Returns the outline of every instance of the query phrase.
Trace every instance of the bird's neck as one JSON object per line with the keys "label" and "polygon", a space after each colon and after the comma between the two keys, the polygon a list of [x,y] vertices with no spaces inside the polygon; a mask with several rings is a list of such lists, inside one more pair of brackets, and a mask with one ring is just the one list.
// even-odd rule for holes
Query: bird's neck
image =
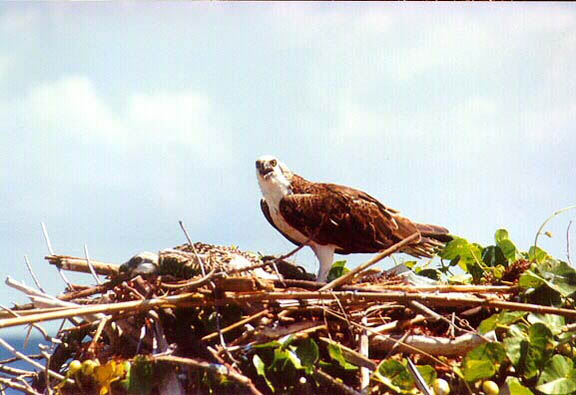
{"label": "bird's neck", "polygon": [[302,177],[295,174],[293,174],[291,179],[290,188],[292,192],[292,193],[296,194],[311,193],[310,188],[313,183],[307,180]]}

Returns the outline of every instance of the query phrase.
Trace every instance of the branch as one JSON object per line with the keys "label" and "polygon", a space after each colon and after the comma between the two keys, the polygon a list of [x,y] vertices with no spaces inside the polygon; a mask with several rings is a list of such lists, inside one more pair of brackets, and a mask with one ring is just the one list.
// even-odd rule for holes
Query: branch
{"label": "branch", "polygon": [[404,246],[412,242],[420,237],[420,233],[416,232],[385,250],[380,253],[368,261],[351,270],[347,273],[339,277],[326,285],[319,290],[322,291],[326,291],[334,288],[344,284],[348,282],[359,273],[400,249]]}

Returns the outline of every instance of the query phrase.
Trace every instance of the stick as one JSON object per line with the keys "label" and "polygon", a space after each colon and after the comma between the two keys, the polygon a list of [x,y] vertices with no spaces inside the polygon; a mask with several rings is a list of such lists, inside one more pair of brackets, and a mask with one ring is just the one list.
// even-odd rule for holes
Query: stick
{"label": "stick", "polygon": [[573,222],[571,219],[568,225],[566,233],[567,257],[568,263],[569,263],[571,267],[572,265],[570,254],[570,228]]}
{"label": "stick", "polygon": [[[44,222],[41,222],[42,231],[49,251],[50,255],[54,255],[54,251],[52,247],[50,239],[48,235],[46,227]],[[60,268],[58,268],[58,273],[69,289],[73,289],[72,285]]]}
{"label": "stick", "polygon": [[380,253],[368,261],[351,270],[349,272],[327,284],[324,287],[320,288],[320,291],[326,291],[349,282],[352,278],[362,271],[378,262],[388,256],[397,251],[404,246],[410,243],[420,237],[420,233],[416,232],[385,250]]}
{"label": "stick", "polygon": [[[216,375],[223,375],[243,385],[248,388],[252,389],[253,385],[252,381],[246,377],[230,369],[223,365],[200,361],[190,358],[186,358],[169,355],[162,355],[160,356],[153,356],[152,359],[158,362],[164,362],[168,363],[188,366],[194,368],[201,369]],[[261,394],[258,390],[257,394]],[[254,393],[256,392],[250,391]]]}
{"label": "stick", "polygon": [[0,384],[2,384],[10,388],[12,388],[25,394],[30,395],[42,395],[42,394],[32,389],[28,386],[23,384],[19,384],[14,382],[10,379],[2,377],[0,377]]}
{"label": "stick", "polygon": [[24,255],[26,265],[29,272],[35,284],[40,291],[45,293],[45,291],[40,284],[35,274],[32,269],[30,262],[27,255]]}
{"label": "stick", "polygon": [[94,268],[91,262],[88,251],[87,244],[84,244],[84,250],[85,254],[86,262],[93,277],[96,281],[98,285],[101,285],[102,284],[96,273]]}
{"label": "stick", "polygon": [[364,355],[343,345],[338,342],[326,337],[319,337],[319,340],[327,344],[330,344],[339,347],[341,351],[343,356],[351,363],[355,365],[372,371],[376,370],[377,366],[373,361],[369,359],[367,355]]}
{"label": "stick", "polygon": [[[24,354],[18,351],[8,343],[0,337],[0,345],[3,347],[16,357],[21,359],[29,363],[35,367],[44,370],[45,366],[33,360]],[[49,375],[59,380],[69,380],[72,384],[74,381],[70,379],[67,379],[63,376],[56,372],[49,370]]]}
{"label": "stick", "polygon": [[325,383],[338,389],[341,393],[351,395],[362,395],[361,393],[346,385],[339,381],[338,381],[331,376],[324,372],[318,369],[314,369],[313,374],[316,378]]}
{"label": "stick", "polygon": [[[360,353],[365,359],[369,360],[369,339],[367,331],[363,329],[360,334],[359,345],[359,349]],[[370,369],[366,367],[361,367],[360,372],[360,388],[367,393],[370,382]],[[361,321],[362,325],[367,326],[368,320],[366,316],[364,316]]]}
{"label": "stick", "polygon": [[96,331],[88,348],[88,352],[93,355],[95,355],[95,350],[99,339],[105,326],[108,322],[110,320],[111,316],[106,316],[101,319],[99,323]]}
{"label": "stick", "polygon": [[61,309],[44,313],[33,314],[23,317],[0,319],[0,328],[11,327],[30,323],[98,313],[110,313],[122,311],[133,311],[146,310],[156,307],[165,307],[184,306],[191,307],[215,305],[238,304],[250,302],[265,302],[287,300],[332,300],[336,295],[342,303],[395,302],[406,304],[413,300],[429,305],[445,307],[470,307],[481,306],[518,311],[526,311],[544,314],[553,314],[567,317],[576,318],[576,310],[515,302],[481,298],[475,296],[447,294],[448,295],[405,293],[407,292],[365,292],[337,291],[329,293],[308,291],[302,292],[285,291],[281,292],[238,293],[226,292],[223,297],[216,300],[207,297],[201,293],[189,293],[140,301],[132,301]]}
{"label": "stick", "polygon": [[[210,347],[207,347],[207,349],[217,361],[223,365],[231,371],[237,373],[242,376],[243,376],[240,372],[231,365],[226,362],[222,357],[220,357],[217,351]],[[250,378],[246,377],[249,383],[246,384],[247,387],[253,395],[262,395],[262,393],[258,390],[250,379]]]}
{"label": "stick", "polygon": [[172,307],[180,305],[189,306],[191,301],[194,306],[210,305],[202,294],[187,294],[152,299],[141,301],[132,301],[116,303],[64,308],[44,313],[32,314],[24,317],[8,318],[0,320],[0,329],[33,323],[77,316],[100,313],[112,313],[127,310],[135,311],[148,310],[157,307]]}
{"label": "stick", "polygon": [[[220,330],[222,334],[239,327],[255,319],[259,318],[268,313],[268,309],[264,309],[264,310],[243,319]],[[206,341],[210,340],[218,336],[219,334],[218,332],[214,332],[210,334],[205,336],[200,340]]]}
{"label": "stick", "polygon": [[[68,256],[52,254],[44,258],[49,261],[49,263],[56,266],[60,269],[70,271],[86,273],[91,273],[91,272],[86,259]],[[102,275],[111,275],[119,273],[119,265],[91,260],[91,263],[96,273]]]}
{"label": "stick", "polygon": [[462,335],[453,339],[415,335],[409,335],[400,342],[398,336],[377,335],[372,338],[371,346],[376,350],[384,351],[397,347],[397,352],[418,353],[424,353],[429,355],[454,357],[464,355],[475,347],[488,341],[492,341],[496,340],[494,332],[489,332],[484,336],[469,334]]}
{"label": "stick", "polygon": [[191,240],[187,231],[183,223],[180,219],[179,224],[180,226],[188,242],[188,243],[192,249],[194,254],[200,265],[202,275],[206,277],[206,272],[205,268],[204,263],[199,256],[194,245]]}

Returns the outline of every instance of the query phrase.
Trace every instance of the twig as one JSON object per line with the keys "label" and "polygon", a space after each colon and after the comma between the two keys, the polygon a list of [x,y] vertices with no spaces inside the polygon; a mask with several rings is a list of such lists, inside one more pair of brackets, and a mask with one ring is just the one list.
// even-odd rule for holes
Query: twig
{"label": "twig", "polygon": [[33,371],[29,371],[12,367],[1,364],[0,365],[0,372],[2,372],[10,375],[27,376],[33,376],[37,373]]}
{"label": "twig", "polygon": [[30,262],[27,255],[24,255],[26,265],[29,272],[35,284],[40,291],[45,293],[45,291],[40,284],[33,270],[32,269]]}
{"label": "twig", "polygon": [[10,379],[2,377],[0,377],[0,384],[2,384],[8,387],[26,394],[29,395],[43,395],[33,389],[28,385],[20,384],[14,382]]}
{"label": "twig", "polygon": [[[169,355],[164,355],[160,356],[153,356],[152,358],[154,361],[187,366],[198,369],[201,369],[216,375],[223,375],[232,380],[250,389],[253,385],[252,381],[243,375],[229,369],[223,365],[210,363],[189,358],[186,358]],[[256,392],[250,391],[255,394],[262,394],[258,391]]]}
{"label": "twig", "polygon": [[48,250],[51,255],[54,255],[54,251],[51,244],[50,239],[47,232],[46,226],[44,222],[41,222],[41,225],[43,233]]}
{"label": "twig", "polygon": [[[16,357],[25,361],[37,368],[44,370],[45,368],[43,365],[35,361],[17,350],[4,340],[0,336],[0,345],[3,347]],[[67,379],[63,376],[56,372],[49,370],[48,373],[53,377],[59,380],[69,380],[70,383],[74,383],[74,381],[70,379]]]}
{"label": "twig", "polygon": [[[40,326],[32,322],[31,327],[36,328],[41,334],[46,341],[48,341],[52,342],[56,339],[52,339],[44,329]],[[12,315],[14,317],[21,317],[18,313],[11,309],[5,306],[1,305],[0,304],[0,308],[5,311]]]}
{"label": "twig", "polygon": [[180,219],[179,224],[189,244],[199,263],[201,270],[202,275],[206,277],[206,271],[203,260],[200,258],[194,245],[191,240],[187,231],[183,223]]}
{"label": "twig", "polygon": [[[307,245],[305,244],[311,240],[310,238],[297,247],[285,254],[279,257],[275,257],[271,259],[266,259],[265,262],[258,264],[230,270],[227,271],[227,274],[236,274],[269,266],[286,259],[295,254]],[[290,281],[300,281],[298,280],[276,280],[281,282],[283,286],[287,286]]]}
{"label": "twig", "polygon": [[[81,258],[62,255],[56,255],[52,254],[44,258],[50,263],[60,269],[70,271],[88,273],[92,273],[85,258]],[[97,274],[104,275],[111,275],[118,274],[120,265],[116,264],[91,260],[92,267]]]}
{"label": "twig", "polygon": [[572,205],[572,206],[565,207],[561,209],[556,211],[545,220],[541,225],[536,234],[534,244],[535,249],[536,249],[538,240],[539,237],[547,223],[555,217],[564,212],[571,210],[576,209],[576,205]]}
{"label": "twig", "polygon": [[[226,333],[247,323],[252,321],[265,315],[269,312],[268,309],[264,309],[264,310],[243,319],[226,327],[221,329],[220,333]],[[200,340],[208,341],[214,338],[219,335],[217,331],[205,336]]]}
{"label": "twig", "polygon": [[88,348],[88,352],[93,355],[95,355],[95,350],[99,339],[101,335],[104,328],[110,319],[112,317],[108,316],[104,316],[100,321],[99,323],[96,331]]}
{"label": "twig", "polygon": [[[359,349],[360,353],[365,359],[369,360],[369,339],[368,334],[366,329],[362,329],[360,334],[359,345]],[[370,382],[370,375],[371,377],[370,369],[366,367],[360,367],[360,387],[362,391],[368,393],[368,389]],[[367,326],[368,322],[368,317],[364,316],[361,321],[364,326]]]}
{"label": "twig", "polygon": [[566,235],[567,254],[567,260],[571,267],[572,265],[570,254],[570,228],[573,222],[573,220],[570,220],[567,228]]}
{"label": "twig", "polygon": [[95,280],[96,280],[97,284],[100,285],[102,284],[99,278],[96,273],[94,268],[92,264],[89,256],[87,244],[84,244],[84,251],[87,265],[88,265],[90,272]]}
{"label": "twig", "polygon": [[404,246],[410,243],[420,237],[420,233],[416,232],[385,250],[380,253],[368,261],[351,270],[347,273],[339,277],[326,285],[319,290],[322,291],[326,291],[332,289],[336,287],[344,284],[348,282],[359,273],[363,271],[367,268],[375,264],[386,257],[397,251]]}
{"label": "twig", "polygon": [[[216,326],[222,348],[226,349],[226,345],[225,340],[221,331],[221,319],[219,310],[218,305],[216,302],[217,297],[216,292],[216,287],[213,281],[209,281],[210,285],[213,291],[213,296],[215,300],[214,306],[215,310]],[[206,278],[206,271],[205,266],[203,261],[198,254],[194,245],[191,240],[185,227],[182,221],[180,219],[179,224],[192,250],[196,257],[200,266],[202,275]],[[233,359],[231,355],[229,353],[229,358]]]}
{"label": "twig", "polygon": [[413,378],[417,388],[421,391],[423,395],[433,395],[433,392],[429,389],[427,384],[418,370],[412,361],[411,358],[407,357],[407,367],[411,374]]}
{"label": "twig", "polygon": [[362,395],[361,393],[346,385],[339,381],[338,381],[328,374],[318,369],[313,369],[313,375],[320,381],[322,381],[330,386],[334,387],[340,391],[344,394],[355,395]]}
{"label": "twig", "polygon": [[278,292],[241,293],[225,292],[223,296],[215,300],[197,292],[150,299],[143,301],[134,301],[75,307],[65,308],[48,312],[31,314],[23,317],[0,319],[0,328],[11,327],[30,323],[98,313],[110,313],[122,311],[130,311],[147,310],[154,307],[195,306],[224,305],[231,303],[237,304],[253,302],[263,302],[296,300],[331,300],[336,295],[342,303],[353,304],[371,302],[395,302],[405,304],[413,300],[419,301],[427,305],[450,307],[467,307],[481,306],[518,311],[526,311],[544,314],[553,314],[567,317],[576,318],[576,310],[570,309],[491,299],[468,295],[440,294],[422,294],[402,292],[370,292],[336,291],[332,293],[307,291],[301,292],[284,291]]}
{"label": "twig", "polygon": [[402,340],[395,336],[381,335],[377,335],[372,338],[371,346],[377,350],[389,350],[397,347],[399,352],[419,353],[431,356],[440,355],[451,357],[464,355],[469,351],[477,346],[486,342],[487,340],[492,341],[496,340],[494,332],[490,332],[483,336],[468,334],[462,335],[454,339],[450,339],[438,337],[432,337],[417,335],[411,335],[407,336]]}
{"label": "twig", "polygon": [[207,274],[199,279],[195,279],[183,282],[184,283],[169,283],[161,282],[161,287],[168,289],[191,290],[197,289],[198,288],[209,283],[214,279],[221,276],[224,273],[218,273],[215,268]]}
{"label": "twig", "polygon": [[65,301],[68,301],[79,298],[83,298],[97,294],[105,293],[105,292],[114,287],[114,284],[110,282],[107,282],[101,285],[98,285],[81,290],[69,292],[65,294],[58,296],[58,299]]}
{"label": "twig", "polygon": [[[50,254],[51,255],[55,255],[52,246],[46,227],[45,223],[41,222],[42,231],[45,239],[48,250]],[[72,285],[65,275],[63,271],[59,268],[57,269],[58,273],[69,289],[73,289]]]}
{"label": "twig", "polygon": [[330,344],[339,347],[343,355],[349,362],[353,364],[367,369],[371,371],[376,370],[377,366],[373,361],[369,359],[367,355],[364,355],[343,345],[336,341],[330,339],[326,337],[319,337],[319,340],[327,344]]}
{"label": "twig", "polygon": [[[229,371],[236,373],[241,376],[243,376],[240,372],[231,365],[226,362],[223,358],[221,358],[217,351],[210,347],[207,347],[207,349],[214,358],[217,361],[229,369]],[[262,394],[256,387],[250,378],[244,376],[247,380],[246,386],[250,391],[254,395],[260,395]]]}

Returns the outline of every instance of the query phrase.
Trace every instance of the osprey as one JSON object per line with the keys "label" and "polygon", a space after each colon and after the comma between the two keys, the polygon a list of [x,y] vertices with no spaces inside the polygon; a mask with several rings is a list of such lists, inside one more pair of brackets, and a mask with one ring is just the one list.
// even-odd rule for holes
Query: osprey
{"label": "osprey", "polygon": [[415,223],[400,215],[398,211],[385,206],[376,199],[362,191],[335,184],[311,182],[290,171],[286,166],[275,157],[267,155],[256,160],[256,174],[263,197],[260,202],[262,211],[269,223],[294,244],[299,245],[305,243],[311,247],[320,263],[317,280],[325,282],[333,261],[334,253],[342,254],[359,253],[375,253],[387,248],[416,232],[420,237],[400,251],[416,257],[432,257],[437,249],[452,239],[447,229],[439,226]]}

